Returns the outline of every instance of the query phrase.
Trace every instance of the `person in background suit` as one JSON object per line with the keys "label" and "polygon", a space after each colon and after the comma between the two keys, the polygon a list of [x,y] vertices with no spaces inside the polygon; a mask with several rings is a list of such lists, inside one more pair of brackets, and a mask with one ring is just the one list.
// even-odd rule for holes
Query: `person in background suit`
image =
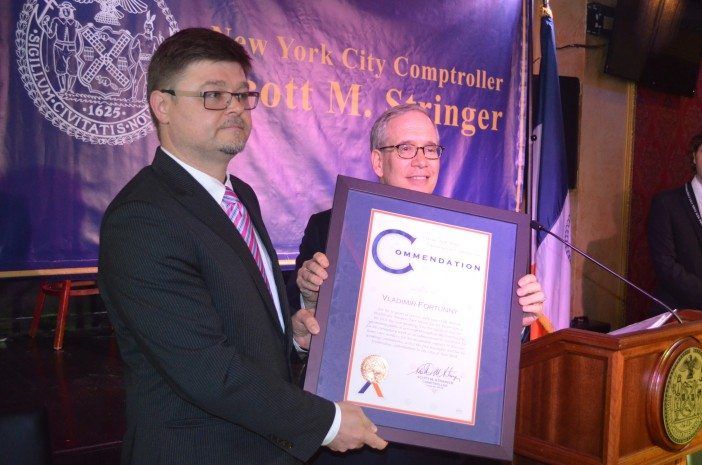
{"label": "person in background suit", "polygon": [[152,164],[139,172],[112,201],[104,216],[100,232],[99,287],[114,326],[125,367],[127,427],[122,454],[122,464],[153,465],[297,464],[305,461],[323,444],[338,452],[365,445],[382,449],[387,443],[375,434],[376,429],[358,406],[343,402],[334,403],[304,391],[292,382],[290,357],[293,346],[307,348],[311,334],[319,330],[317,321],[301,313],[290,318],[277,257],[263,222],[255,193],[245,182],[225,172],[231,159],[244,148],[252,126],[251,113],[258,101],[258,93],[249,91],[250,58],[243,48],[230,37],[207,29],[196,28],[179,31],[160,45],[148,66],[147,93],[160,144]]}
{"label": "person in background suit", "polygon": [[[437,129],[426,110],[416,104],[403,104],[388,109],[377,119],[372,128],[370,138],[371,155],[370,159],[373,170],[381,183],[425,193],[433,194],[438,178],[440,166],[439,160],[444,148],[439,145],[439,137]],[[292,308],[302,308],[298,313],[309,314],[316,306],[320,286],[328,276],[326,270],[330,263],[325,253],[331,215],[331,209],[311,215],[307,225],[296,262],[295,279],[288,282],[288,298]],[[341,456],[321,450],[311,463],[315,465],[336,464],[391,464],[416,465],[432,463],[452,464],[485,463],[497,463],[484,459],[475,459],[457,454],[394,444],[380,452],[365,450],[357,451]],[[524,326],[531,324],[543,310],[544,294],[539,283],[534,275],[528,274],[519,279],[516,292],[524,313],[522,322]]]}
{"label": "person in background suit", "polygon": [[[681,309],[685,308],[702,309],[702,132],[692,138],[689,152],[692,159],[694,175],[691,181],[678,188],[659,193],[653,198],[648,221],[648,238],[650,251],[657,279],[656,294],[662,301],[675,308]],[[657,307],[651,313],[662,313],[665,309]]]}

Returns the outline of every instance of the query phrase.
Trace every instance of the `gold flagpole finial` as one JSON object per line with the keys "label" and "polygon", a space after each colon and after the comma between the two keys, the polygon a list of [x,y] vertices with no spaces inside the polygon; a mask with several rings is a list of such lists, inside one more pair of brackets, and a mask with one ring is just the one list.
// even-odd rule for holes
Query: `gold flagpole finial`
{"label": "gold flagpole finial", "polygon": [[548,17],[553,18],[553,15],[550,6],[549,0],[543,0],[542,5],[541,12],[541,16],[544,17],[544,16]]}

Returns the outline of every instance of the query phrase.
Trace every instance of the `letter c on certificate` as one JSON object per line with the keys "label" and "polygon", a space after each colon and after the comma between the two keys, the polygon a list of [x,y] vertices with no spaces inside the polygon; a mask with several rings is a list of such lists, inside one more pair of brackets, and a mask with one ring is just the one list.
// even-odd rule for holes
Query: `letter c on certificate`
{"label": "letter c on certificate", "polygon": [[413,270],[412,265],[408,263],[405,267],[399,268],[393,268],[389,267],[383,263],[378,255],[378,246],[381,239],[387,235],[395,234],[407,238],[411,244],[415,241],[415,237],[399,229],[388,229],[379,233],[374,240],[372,246],[372,255],[374,260],[378,267],[387,272],[395,274],[403,274]]}

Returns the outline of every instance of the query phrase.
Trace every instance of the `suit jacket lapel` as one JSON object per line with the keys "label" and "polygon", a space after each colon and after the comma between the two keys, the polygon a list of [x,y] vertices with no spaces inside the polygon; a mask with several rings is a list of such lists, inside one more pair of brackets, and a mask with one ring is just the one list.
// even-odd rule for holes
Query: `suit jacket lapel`
{"label": "suit jacket lapel", "polygon": [[698,210],[698,206],[696,197],[692,188],[691,183],[686,183],[681,190],[681,195],[683,198],[684,205],[686,206],[685,210],[689,219],[693,225],[693,229],[697,238],[698,242],[702,243],[702,225],[700,222],[700,218],[702,218],[702,214]]}
{"label": "suit jacket lapel", "polygon": [[[283,333],[279,323],[278,314],[269,291],[248,247],[222,208],[215,202],[207,191],[186,171],[167,155],[158,149],[152,165],[154,169],[173,192],[176,200],[191,214],[215,232],[225,243],[231,247],[240,258],[246,270],[252,277],[269,313],[275,325],[282,335]],[[252,215],[252,220],[258,232],[265,231],[262,227],[262,221],[253,219],[257,215]],[[249,212],[252,212],[246,201],[241,199]]]}

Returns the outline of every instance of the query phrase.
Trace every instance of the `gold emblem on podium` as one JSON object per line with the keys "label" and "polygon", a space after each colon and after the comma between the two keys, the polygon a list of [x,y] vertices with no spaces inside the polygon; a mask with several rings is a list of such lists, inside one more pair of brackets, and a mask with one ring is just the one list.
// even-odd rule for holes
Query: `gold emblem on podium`
{"label": "gold emblem on podium", "polygon": [[689,337],[677,341],[662,355],[657,367],[652,376],[649,394],[650,407],[649,414],[649,428],[658,444],[670,450],[679,450],[693,440],[702,427],[702,345],[695,338]]}
{"label": "gold emblem on podium", "polygon": [[677,444],[686,444],[694,438],[702,425],[702,350],[697,347],[690,347],[682,352],[675,360],[668,375],[663,395],[663,418],[666,433],[671,441]]}

